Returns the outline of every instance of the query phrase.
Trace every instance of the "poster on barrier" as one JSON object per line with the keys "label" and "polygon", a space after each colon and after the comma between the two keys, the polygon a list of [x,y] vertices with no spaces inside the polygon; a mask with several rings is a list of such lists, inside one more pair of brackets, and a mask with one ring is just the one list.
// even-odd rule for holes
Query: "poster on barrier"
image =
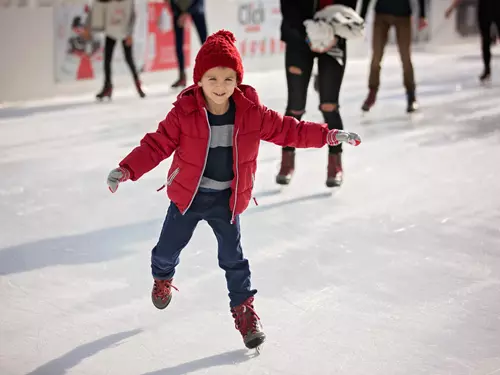
{"label": "poster on barrier", "polygon": [[284,52],[284,44],[280,40],[281,13],[279,0],[237,0],[237,25],[234,31],[238,42],[238,47],[243,58],[260,58]]}
{"label": "poster on barrier", "polygon": [[[84,26],[90,11],[89,6],[81,3],[61,3],[54,9],[55,41],[54,45],[55,53],[55,77],[57,82],[94,79],[103,75],[103,66],[104,37],[103,33],[92,33],[90,40],[86,40],[83,36]],[[144,66],[145,34],[144,20],[147,16],[145,4],[139,2],[136,6],[136,25],[133,36],[134,44],[133,51],[136,64],[141,72]],[[120,43],[115,46],[112,64],[113,74],[129,74]]]}
{"label": "poster on barrier", "polygon": [[[145,71],[155,71],[178,68],[176,53],[175,34],[171,11],[167,3],[149,2],[148,7],[147,38],[145,55],[146,59],[145,64]],[[190,33],[189,31],[190,25],[188,20],[185,26],[183,49],[185,57],[186,68],[190,60]]]}

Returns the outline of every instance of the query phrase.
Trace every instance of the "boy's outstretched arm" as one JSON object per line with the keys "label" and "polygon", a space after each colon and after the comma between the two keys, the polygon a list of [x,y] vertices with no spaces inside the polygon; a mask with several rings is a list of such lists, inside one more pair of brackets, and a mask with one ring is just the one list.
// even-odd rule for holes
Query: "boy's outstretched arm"
{"label": "boy's outstretched arm", "polygon": [[356,146],[362,142],[358,134],[335,129],[329,130],[327,124],[323,124],[298,120],[290,116],[284,116],[262,105],[261,106],[262,114],[261,135],[261,139],[274,143],[280,146],[286,146],[300,148],[322,148],[325,144],[336,145],[342,142],[346,142]]}
{"label": "boy's outstretched arm", "polygon": [[169,113],[164,120],[160,122],[156,132],[146,134],[141,141],[139,146],[132,150],[119,164],[119,168],[113,169],[108,176],[108,185],[112,193],[116,191],[119,183],[130,179],[134,181],[139,179],[142,175],[148,172],[157,166],[162,161],[170,156],[178,147],[180,135],[180,126],[177,114],[174,107]]}

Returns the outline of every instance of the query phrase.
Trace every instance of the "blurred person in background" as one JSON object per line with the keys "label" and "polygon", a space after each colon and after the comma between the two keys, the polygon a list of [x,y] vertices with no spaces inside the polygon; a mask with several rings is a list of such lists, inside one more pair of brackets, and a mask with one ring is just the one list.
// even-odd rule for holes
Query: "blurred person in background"
{"label": "blurred person in background", "polygon": [[[478,0],[477,11],[478,22],[481,36],[482,52],[483,65],[484,65],[483,71],[479,78],[482,83],[489,81],[491,78],[491,46],[494,41],[492,34],[492,25],[495,24],[497,28],[497,33],[500,32],[500,0]],[[463,0],[454,0],[445,13],[445,17],[449,18],[455,9]]]}
{"label": "blurred person in background", "polygon": [[[343,124],[339,109],[339,96],[346,65],[346,39],[334,33],[326,38],[331,38],[331,43],[320,49],[310,41],[317,36],[310,35],[308,30],[314,30],[319,23],[314,19],[316,14],[334,4],[346,6],[355,14],[345,14],[348,19],[354,15],[361,19],[354,11],[358,0],[280,0],[282,17],[281,32],[281,40],[286,44],[285,55],[285,64],[288,95],[285,115],[292,116],[300,120],[305,112],[309,83],[315,59],[318,60],[317,90],[319,94],[320,104],[319,108],[329,129],[343,129]],[[331,187],[341,186],[343,180],[343,171],[341,158],[342,150],[341,144],[328,147],[328,160],[326,186]],[[282,147],[281,167],[276,178],[276,183],[282,185],[289,185],[295,169],[295,147]],[[361,30],[365,25],[350,25],[352,31]]]}
{"label": "blurred person in background", "polygon": [[[418,109],[418,105],[415,91],[416,89],[413,66],[411,56],[412,30],[412,11],[410,0],[376,0],[374,21],[372,39],[372,56],[369,77],[369,93],[362,106],[363,111],[368,112],[375,103],[377,94],[380,84],[380,78],[381,64],[385,47],[387,43],[390,27],[395,26],[397,43],[401,60],[403,67],[403,79],[407,97],[407,112],[412,113]],[[422,31],[427,25],[425,0],[419,0],[419,16],[418,29]],[[360,14],[365,19],[371,0],[363,0]]]}
{"label": "blurred person in background", "polygon": [[176,52],[179,70],[179,79],[173,83],[171,87],[173,88],[186,86],[185,62],[183,49],[184,41],[184,34],[186,22],[190,16],[196,28],[201,44],[203,44],[207,37],[207,29],[205,11],[204,0],[164,0],[171,6],[174,27],[176,48]]}
{"label": "blurred person in background", "polygon": [[104,85],[102,89],[95,97],[100,100],[106,97],[111,98],[113,89],[111,67],[112,58],[115,47],[117,41],[121,41],[123,48],[125,59],[131,71],[138,94],[141,98],[145,97],[134,61],[132,49],[133,49],[133,35],[136,17],[134,0],[97,0],[92,7],[88,19],[85,34],[89,40],[91,31],[103,31],[105,35],[104,56]]}

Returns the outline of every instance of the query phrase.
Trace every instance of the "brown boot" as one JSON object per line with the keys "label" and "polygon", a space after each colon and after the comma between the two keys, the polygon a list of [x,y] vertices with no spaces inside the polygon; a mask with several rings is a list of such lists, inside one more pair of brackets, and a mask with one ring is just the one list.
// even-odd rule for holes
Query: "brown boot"
{"label": "brown boot", "polygon": [[276,177],[276,183],[282,185],[288,185],[290,182],[294,171],[295,163],[295,151],[282,149],[282,158],[280,171]]}
{"label": "brown boot", "polygon": [[343,173],[341,159],[341,152],[336,154],[329,154],[328,157],[327,178],[326,182],[326,186],[331,188],[332,187],[338,187],[342,185],[343,179]]}
{"label": "brown boot", "polygon": [[370,89],[367,97],[364,102],[362,106],[362,110],[366,112],[368,112],[375,103],[376,102],[377,90],[374,89]]}

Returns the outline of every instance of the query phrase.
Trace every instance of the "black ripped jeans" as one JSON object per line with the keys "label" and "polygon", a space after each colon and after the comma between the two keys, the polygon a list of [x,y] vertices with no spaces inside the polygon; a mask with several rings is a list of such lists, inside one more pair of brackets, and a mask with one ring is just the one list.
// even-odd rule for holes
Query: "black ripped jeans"
{"label": "black ripped jeans", "polygon": [[497,31],[500,32],[500,0],[479,0],[478,7],[478,21],[481,35],[482,49],[482,54],[485,71],[486,73],[490,73],[491,55],[491,42],[492,44],[491,26],[496,23]]}
{"label": "black ripped jeans", "polygon": [[[345,69],[346,59],[346,47],[345,40],[340,39],[337,45],[338,53],[338,57],[333,57],[327,53],[319,54],[311,51],[309,47],[306,43],[287,43],[285,53],[285,60],[288,91],[288,100],[287,104],[286,115],[295,117],[300,120],[305,110],[309,83],[315,59],[316,57],[318,61],[318,75],[320,106],[321,111],[321,104],[333,104],[337,107],[332,111],[322,111],[324,120],[328,125],[329,129],[343,129],[342,119],[339,110],[339,96]],[[329,146],[329,152],[334,154],[342,152],[342,145],[336,146]],[[300,69],[301,73],[297,74],[290,72],[291,66]],[[294,147],[284,147],[285,150],[293,151]],[[300,114],[294,114],[294,112],[303,112]]]}
{"label": "black ripped jeans", "polygon": [[[105,40],[104,55],[104,71],[105,87],[111,86],[111,66],[112,58],[116,43],[116,39],[106,36]],[[136,67],[134,62],[132,50],[132,45],[127,45],[123,39],[122,43],[124,54],[125,59],[129,67],[133,77],[134,81],[138,81],[139,79]]]}

